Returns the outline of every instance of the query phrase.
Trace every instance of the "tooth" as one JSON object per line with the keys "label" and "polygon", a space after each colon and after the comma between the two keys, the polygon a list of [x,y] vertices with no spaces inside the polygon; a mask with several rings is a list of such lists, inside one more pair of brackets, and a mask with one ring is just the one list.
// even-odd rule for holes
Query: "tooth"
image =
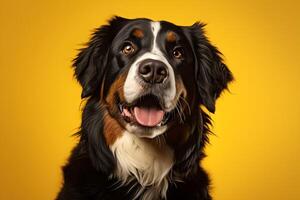
{"label": "tooth", "polygon": [[157,125],[158,127],[162,126],[162,122],[161,122]]}

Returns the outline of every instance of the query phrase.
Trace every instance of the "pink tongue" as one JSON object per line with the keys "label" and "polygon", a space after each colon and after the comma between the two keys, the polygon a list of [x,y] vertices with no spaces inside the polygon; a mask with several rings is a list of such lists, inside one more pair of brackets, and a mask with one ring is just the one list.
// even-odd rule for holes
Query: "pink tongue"
{"label": "pink tongue", "polygon": [[139,124],[143,125],[144,126],[155,126],[159,124],[162,120],[164,115],[164,111],[152,108],[134,107],[134,113],[135,117]]}

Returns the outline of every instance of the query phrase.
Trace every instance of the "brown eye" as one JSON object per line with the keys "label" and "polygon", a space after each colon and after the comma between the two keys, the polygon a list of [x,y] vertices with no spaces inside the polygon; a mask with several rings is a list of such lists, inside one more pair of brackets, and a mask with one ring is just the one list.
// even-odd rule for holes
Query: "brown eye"
{"label": "brown eye", "polygon": [[179,59],[183,59],[183,50],[180,48],[175,48],[172,53],[174,57],[174,58]]}
{"label": "brown eye", "polygon": [[126,55],[127,56],[133,54],[135,52],[135,48],[134,48],[133,44],[129,43],[127,43],[123,46],[122,51],[122,53]]}

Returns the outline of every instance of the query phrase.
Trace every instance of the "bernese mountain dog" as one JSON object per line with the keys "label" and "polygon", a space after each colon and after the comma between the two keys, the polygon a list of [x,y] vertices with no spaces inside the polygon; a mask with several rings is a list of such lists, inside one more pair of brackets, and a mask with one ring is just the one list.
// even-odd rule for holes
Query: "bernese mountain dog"
{"label": "bernese mountain dog", "polygon": [[81,49],[73,63],[76,78],[82,87],[81,97],[85,99],[80,130],[76,135],[80,138],[78,143],[72,152],[67,164],[63,168],[63,185],[56,199],[61,200],[157,200],[161,199],[174,200],[210,200],[209,187],[209,177],[200,165],[200,161],[205,157],[204,148],[208,140],[210,121],[209,112],[214,113],[216,100],[233,78],[232,74],[223,62],[221,53],[213,46],[205,35],[203,23],[198,22],[190,26],[179,26],[166,21],[153,21],[145,18],[127,19],[120,17],[113,17],[108,23],[95,30],[85,48]]}

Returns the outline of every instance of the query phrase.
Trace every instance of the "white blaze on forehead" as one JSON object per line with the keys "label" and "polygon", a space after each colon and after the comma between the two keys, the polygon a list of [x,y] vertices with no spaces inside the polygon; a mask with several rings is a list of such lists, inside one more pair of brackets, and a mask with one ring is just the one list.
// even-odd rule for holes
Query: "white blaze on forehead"
{"label": "white blaze on forehead", "polygon": [[175,79],[174,71],[172,67],[168,61],[167,60],[165,56],[160,49],[158,45],[158,42],[157,37],[159,32],[161,28],[161,26],[160,22],[151,22],[151,27],[153,35],[153,42],[152,46],[151,53],[160,57],[158,60],[162,61],[168,68],[169,75],[168,79],[169,79],[170,86],[166,91],[165,89],[165,93],[164,97],[166,105],[168,108],[171,107],[171,101],[175,98],[176,94],[176,90]]}
{"label": "white blaze on forehead", "polygon": [[172,67],[168,61],[165,55],[164,55],[159,47],[157,37],[161,28],[160,22],[150,22],[151,29],[153,36],[150,52],[147,52],[138,57],[135,62],[131,65],[126,79],[124,85],[124,96],[127,102],[131,103],[139,97],[142,90],[143,90],[142,86],[138,82],[138,69],[139,65],[143,60],[148,59],[152,59],[157,60],[162,62],[166,65],[168,69],[168,73],[169,77],[166,81],[167,86],[168,86],[163,95],[164,100],[167,111],[170,111],[174,105],[172,105],[172,101],[173,101],[176,95],[175,75]]}
{"label": "white blaze on forehead", "polygon": [[162,55],[162,53],[158,47],[157,43],[157,39],[158,33],[161,27],[160,24],[160,22],[151,22],[151,29],[153,34],[153,38],[152,49],[151,51],[152,53]]}

